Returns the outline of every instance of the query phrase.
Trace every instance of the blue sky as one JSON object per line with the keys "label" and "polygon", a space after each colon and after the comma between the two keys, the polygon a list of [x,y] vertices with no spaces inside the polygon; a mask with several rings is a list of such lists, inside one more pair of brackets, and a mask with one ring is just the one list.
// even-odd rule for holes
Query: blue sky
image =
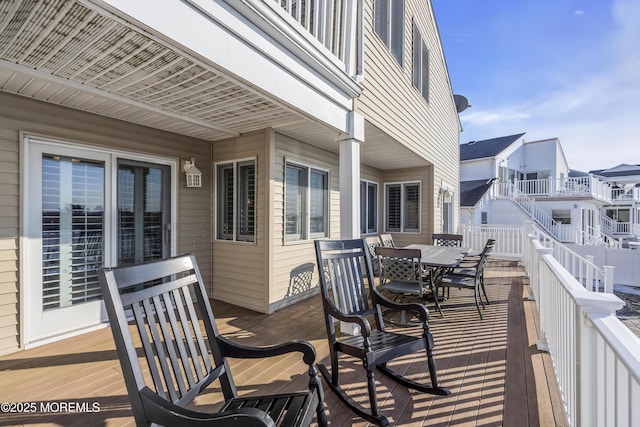
{"label": "blue sky", "polygon": [[466,96],[472,107],[460,114],[463,131],[460,138],[462,143],[525,132],[526,141],[559,137],[570,167],[584,171],[612,167],[621,163],[640,164],[640,0],[432,0],[454,93]]}

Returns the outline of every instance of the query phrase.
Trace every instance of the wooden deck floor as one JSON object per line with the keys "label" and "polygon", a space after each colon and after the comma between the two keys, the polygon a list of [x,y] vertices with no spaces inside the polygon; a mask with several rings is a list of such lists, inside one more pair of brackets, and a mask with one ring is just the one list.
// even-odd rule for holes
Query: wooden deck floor
{"label": "wooden deck floor", "polygon": [[[492,304],[485,310],[481,322],[466,291],[453,290],[450,300],[444,305],[445,317],[432,313],[431,325],[436,343],[435,354],[440,384],[451,389],[451,396],[444,397],[412,392],[377,374],[379,402],[391,425],[406,426],[432,425],[561,426],[566,424],[548,356],[536,350],[537,321],[533,303],[527,300],[528,288],[523,282],[523,270],[513,261],[491,260],[484,275]],[[133,425],[123,380],[109,328],[0,358],[0,402],[33,403],[37,412],[0,413],[0,425],[97,426]],[[213,306],[221,333],[246,344],[258,345],[300,338],[310,340],[317,349],[319,361],[328,362],[328,352],[319,297],[314,297],[268,316],[215,301]],[[259,361],[234,361],[231,366],[241,393],[265,393],[304,388],[307,381],[304,366],[295,355]],[[359,426],[367,424],[344,407],[325,385],[329,421],[331,426]],[[346,359],[342,362],[341,383],[351,385],[352,394],[367,401],[363,370],[355,360]],[[396,361],[394,367],[420,379],[426,373],[426,358],[422,353]],[[220,394],[213,388],[195,403],[197,407],[214,408]],[[65,410],[64,405],[71,402],[79,412]]]}

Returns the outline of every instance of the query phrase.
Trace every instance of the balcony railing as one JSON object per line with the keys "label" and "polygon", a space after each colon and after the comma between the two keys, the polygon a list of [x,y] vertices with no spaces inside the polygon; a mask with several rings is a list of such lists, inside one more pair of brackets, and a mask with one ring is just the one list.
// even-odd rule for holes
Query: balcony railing
{"label": "balcony railing", "polygon": [[640,201],[640,188],[622,189],[616,188],[612,190],[612,195],[611,197],[613,201]]}
{"label": "balcony railing", "polygon": [[586,177],[553,178],[516,181],[517,192],[531,196],[537,197],[570,196],[593,197],[611,201],[612,195],[610,185],[592,176],[584,176]]}
{"label": "balcony railing", "polygon": [[[485,226],[470,225],[462,228],[465,242],[475,247],[476,243],[486,237],[497,239],[495,257],[508,247],[517,251],[521,246],[523,251],[509,256],[521,256],[530,280],[530,292],[539,311],[541,341],[537,344],[540,349],[548,351],[553,361],[554,372],[560,389],[569,425],[576,426],[591,425],[640,426],[640,339],[617,318],[615,312],[625,304],[616,296],[609,292],[592,292],[602,288],[585,286],[585,282],[594,283],[593,279],[583,280],[576,277],[562,265],[580,263],[588,267],[589,261],[559,254],[564,250],[561,244],[552,244],[550,240],[537,232],[528,224],[517,233],[516,226]],[[499,246],[501,242],[506,242],[504,247]]]}
{"label": "balcony railing", "polygon": [[[364,4],[363,0],[264,0],[267,5],[278,5],[310,34],[335,55],[345,66],[345,71],[354,78],[363,75],[363,24]],[[256,3],[263,0],[252,0]]]}

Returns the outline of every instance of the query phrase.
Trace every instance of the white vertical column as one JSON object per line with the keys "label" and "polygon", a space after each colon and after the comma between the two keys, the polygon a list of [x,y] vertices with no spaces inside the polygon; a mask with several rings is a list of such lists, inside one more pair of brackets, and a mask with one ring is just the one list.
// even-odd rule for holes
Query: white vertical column
{"label": "white vertical column", "polygon": [[340,201],[340,239],[352,239],[360,237],[360,144],[364,139],[364,118],[359,114],[351,111],[349,119],[349,136],[339,142]]}

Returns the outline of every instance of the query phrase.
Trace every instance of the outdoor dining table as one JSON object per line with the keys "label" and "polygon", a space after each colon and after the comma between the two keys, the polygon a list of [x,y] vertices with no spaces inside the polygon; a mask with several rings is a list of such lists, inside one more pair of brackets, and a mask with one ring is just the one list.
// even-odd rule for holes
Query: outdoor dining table
{"label": "outdoor dining table", "polygon": [[[466,247],[454,247],[430,245],[418,244],[412,244],[405,247],[407,249],[420,249],[422,253],[421,262],[425,268],[431,268],[432,279],[434,284],[438,284],[448,269],[457,267],[466,255],[472,250]],[[438,297],[439,301],[447,299],[443,295]]]}
{"label": "outdoor dining table", "polygon": [[427,266],[442,269],[452,268],[457,267],[465,256],[469,254],[471,248],[461,247],[453,247],[418,244],[412,244],[405,247],[407,249],[420,249],[422,253],[421,262]]}

